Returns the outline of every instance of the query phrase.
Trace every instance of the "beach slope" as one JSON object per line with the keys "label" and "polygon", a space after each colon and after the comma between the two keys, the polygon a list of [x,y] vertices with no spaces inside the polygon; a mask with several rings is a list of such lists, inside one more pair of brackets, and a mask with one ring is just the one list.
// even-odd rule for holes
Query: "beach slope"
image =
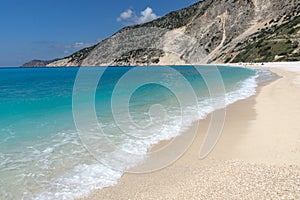
{"label": "beach slope", "polygon": [[259,90],[255,96],[228,106],[225,124],[220,140],[211,154],[203,160],[198,159],[200,146],[209,124],[210,116],[205,120],[199,121],[200,130],[193,144],[185,154],[172,165],[156,172],[145,174],[125,174],[116,186],[97,190],[85,199],[280,199],[300,199],[300,134],[299,130],[300,112],[300,62],[293,63],[268,63],[263,66],[278,74],[281,78],[257,89]]}

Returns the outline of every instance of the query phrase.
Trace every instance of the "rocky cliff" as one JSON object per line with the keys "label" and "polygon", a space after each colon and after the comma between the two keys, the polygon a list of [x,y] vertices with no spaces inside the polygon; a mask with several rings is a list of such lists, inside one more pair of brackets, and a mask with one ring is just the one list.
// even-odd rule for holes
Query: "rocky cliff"
{"label": "rocky cliff", "polygon": [[189,64],[221,63],[230,62],[257,62],[283,60],[300,60],[300,0],[294,0],[284,1],[280,0],[204,0],[184,9],[170,13],[163,17],[147,23],[124,28],[109,38],[92,47],[81,50],[67,57],[48,64],[47,66],[90,66],[113,65],[166,65]]}
{"label": "rocky cliff", "polygon": [[26,63],[21,66],[24,67],[46,67],[46,65],[47,65],[54,62],[58,60],[61,60],[59,59],[55,59],[51,60],[33,60]]}

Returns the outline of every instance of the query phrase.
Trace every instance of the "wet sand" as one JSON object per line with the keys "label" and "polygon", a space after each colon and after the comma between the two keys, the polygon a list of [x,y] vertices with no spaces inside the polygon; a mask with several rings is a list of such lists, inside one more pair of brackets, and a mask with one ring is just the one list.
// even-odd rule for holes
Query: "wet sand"
{"label": "wet sand", "polygon": [[[300,62],[287,69],[281,69],[287,65],[283,64],[267,64],[263,66],[283,77],[277,80],[259,88],[256,95],[228,106],[225,122],[221,137],[212,152],[204,159],[199,159],[199,151],[210,122],[211,114],[205,119],[197,122],[193,126],[199,126],[197,136],[189,149],[172,165],[151,173],[137,174],[125,173],[121,179],[118,185],[94,191],[87,199],[189,199],[300,199]],[[163,142],[151,150],[156,152],[169,142]]]}

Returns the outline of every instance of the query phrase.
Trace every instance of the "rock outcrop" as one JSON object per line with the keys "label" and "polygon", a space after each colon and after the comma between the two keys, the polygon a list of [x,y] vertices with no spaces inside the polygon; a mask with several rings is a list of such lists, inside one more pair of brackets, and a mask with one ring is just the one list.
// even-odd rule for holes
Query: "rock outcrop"
{"label": "rock outcrop", "polygon": [[80,66],[125,65],[160,65],[197,64],[235,62],[257,62],[283,60],[300,60],[300,4],[299,0],[291,0],[287,1],[277,0],[204,0],[184,9],[170,13],[156,20],[143,24],[126,27],[94,46],[79,51],[72,55],[54,62],[49,63],[47,66]]}
{"label": "rock outcrop", "polygon": [[26,63],[21,66],[24,67],[46,67],[46,65],[49,65],[47,64],[52,63],[58,60],[61,60],[59,59],[55,59],[53,60],[33,60]]}

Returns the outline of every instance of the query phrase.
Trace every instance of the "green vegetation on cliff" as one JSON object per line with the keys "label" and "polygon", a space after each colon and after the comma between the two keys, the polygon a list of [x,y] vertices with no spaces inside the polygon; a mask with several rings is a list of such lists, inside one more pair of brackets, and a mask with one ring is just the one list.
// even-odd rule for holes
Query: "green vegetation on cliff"
{"label": "green vegetation on cliff", "polygon": [[162,17],[147,23],[130,26],[124,28],[116,33],[112,36],[91,47],[83,49],[69,56],[51,63],[47,62],[33,62],[36,63],[54,67],[61,66],[90,66],[113,65],[123,66],[134,65],[158,65],[162,64],[175,65],[179,63],[192,64],[222,63],[231,62],[258,62],[281,61],[300,61],[300,4],[299,0],[291,0],[287,1],[277,0],[202,0],[186,8],[172,12]]}
{"label": "green vegetation on cliff", "polygon": [[253,38],[254,42],[249,40],[244,43],[245,48],[234,58],[232,62],[260,62],[283,61],[299,61],[300,59],[299,43],[300,37],[300,15],[292,19],[286,18],[288,21],[278,26],[276,25],[263,29],[258,35]]}

